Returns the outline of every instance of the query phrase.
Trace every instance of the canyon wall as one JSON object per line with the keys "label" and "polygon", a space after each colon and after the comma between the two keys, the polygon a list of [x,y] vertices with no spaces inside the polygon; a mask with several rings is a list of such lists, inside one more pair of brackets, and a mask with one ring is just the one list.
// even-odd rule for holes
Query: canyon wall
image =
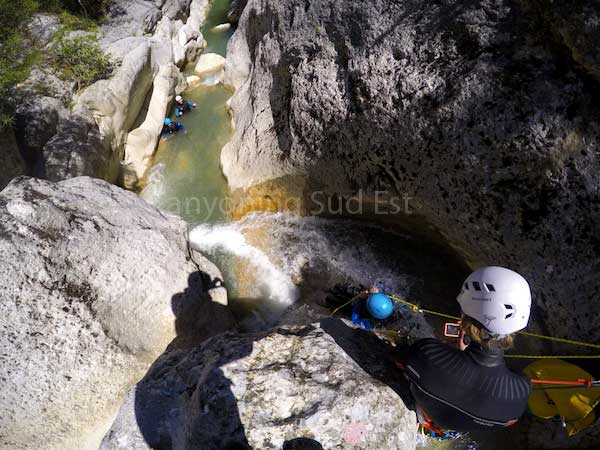
{"label": "canyon wall", "polygon": [[[473,266],[492,264],[508,266],[523,273],[533,286],[535,301],[531,328],[556,335],[599,342],[600,332],[594,321],[600,288],[600,153],[600,109],[598,101],[598,40],[600,12],[592,1],[569,2],[489,0],[468,1],[389,1],[327,0],[316,2],[249,0],[229,47],[226,77],[238,89],[231,102],[236,134],[222,153],[222,166],[232,188],[245,189],[291,175],[305,178],[307,192],[322,191],[349,197],[361,190],[371,195],[378,191],[409,198],[410,212],[437,228]],[[583,350],[563,347],[563,353]]]}

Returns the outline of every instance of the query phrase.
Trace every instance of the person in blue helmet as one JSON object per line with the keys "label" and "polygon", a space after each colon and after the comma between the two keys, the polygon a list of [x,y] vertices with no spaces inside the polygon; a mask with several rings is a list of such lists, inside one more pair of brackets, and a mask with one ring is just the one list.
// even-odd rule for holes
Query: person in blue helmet
{"label": "person in blue helmet", "polygon": [[391,317],[394,311],[394,305],[391,299],[387,296],[379,291],[377,287],[373,287],[365,292],[355,300],[352,306],[352,310],[351,321],[356,325],[367,330],[378,328],[384,328],[384,322]]}
{"label": "person in blue helmet", "polygon": [[169,118],[165,118],[164,120],[163,127],[161,134],[163,138],[166,138],[173,134],[177,133],[179,131],[184,129],[184,125],[177,121],[173,121]]}

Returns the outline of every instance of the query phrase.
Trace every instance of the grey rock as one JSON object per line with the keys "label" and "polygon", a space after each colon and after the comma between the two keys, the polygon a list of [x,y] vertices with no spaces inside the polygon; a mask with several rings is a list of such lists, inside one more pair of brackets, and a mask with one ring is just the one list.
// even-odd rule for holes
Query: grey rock
{"label": "grey rock", "polygon": [[223,306],[212,302],[206,291],[220,275],[217,269],[196,252],[191,260],[187,246],[186,226],[180,219],[165,215],[133,194],[97,179],[75,178],[58,183],[21,177],[9,184],[0,194],[0,299],[0,410],[0,448],[39,449],[74,449],[97,448],[128,389],[141,377],[169,343],[174,348],[198,345],[203,339],[230,328],[230,315]]}
{"label": "grey rock", "polygon": [[167,17],[172,20],[185,20],[188,16],[190,12],[190,8],[191,0],[166,0],[162,7],[163,14]]}
{"label": "grey rock", "polygon": [[233,24],[237,24],[248,1],[249,0],[232,0],[230,8],[228,12],[227,17],[228,21]]}
{"label": "grey rock", "polygon": [[64,106],[60,99],[51,97],[34,95],[26,97],[17,105],[15,117],[15,124],[16,134],[21,150],[27,159],[33,165],[42,158],[42,150],[47,142],[56,134],[59,121],[67,117],[70,113]]}
{"label": "grey rock", "polygon": [[59,18],[51,14],[39,13],[41,14],[35,14],[28,24],[27,28],[30,36],[36,45],[43,47],[50,43],[60,28],[60,23]]}
{"label": "grey rock", "polygon": [[37,162],[34,169],[34,176],[54,181],[59,181],[78,176],[90,176],[115,181],[118,173],[118,161],[114,160],[111,149],[105,143],[91,114],[82,112],[69,113],[60,122],[56,134],[52,136],[44,146],[41,157]]}
{"label": "grey rock", "polygon": [[17,145],[13,130],[11,129],[0,130],[0,190],[2,189],[14,178],[21,175],[25,175],[27,171],[27,167]]}
{"label": "grey rock", "polygon": [[349,328],[339,321],[328,319],[319,325],[300,327],[282,327],[267,333],[253,334],[226,334],[218,336],[191,350],[169,352],[161,357],[137,386],[131,390],[114,423],[102,442],[101,450],[137,450],[154,448],[218,450],[235,446],[264,450],[280,449],[298,437],[307,437],[318,441],[324,449],[345,448],[407,450],[415,447],[416,431],[415,415],[405,405],[396,390],[404,396],[406,387],[398,372],[388,359],[385,347],[370,333]]}
{"label": "grey rock", "polygon": [[228,49],[227,78],[238,89],[231,102],[236,134],[222,152],[222,166],[232,188],[244,188],[287,175],[304,175],[311,190],[350,196],[362,189],[367,195],[379,191],[412,198],[409,207],[445,235],[473,267],[488,264],[505,265],[523,273],[534,289],[535,303],[530,329],[593,342],[600,342],[600,330],[594,321],[600,282],[600,119],[600,106],[592,99],[593,79],[577,70],[580,60],[592,74],[599,41],[588,39],[600,19],[598,8],[586,8],[586,16],[563,14],[560,22],[573,33],[584,16],[589,27],[578,31],[584,37],[564,39],[577,45],[568,59],[537,25],[543,17],[526,14],[509,0],[480,0],[473,2],[434,2],[424,9],[421,2],[334,0],[301,4],[292,1],[249,0]]}
{"label": "grey rock", "polygon": [[520,2],[529,13],[539,18],[540,22],[544,25],[539,31],[546,36],[553,35],[556,41],[564,46],[570,54],[573,60],[584,68],[591,76],[600,82],[600,53],[599,49],[600,35],[600,18],[598,4],[593,0],[586,0],[575,2],[558,2],[551,0],[520,0]]}
{"label": "grey rock", "polygon": [[25,98],[29,96],[36,95],[47,97],[52,97],[60,100],[63,104],[67,105],[73,97],[75,86],[73,82],[66,81],[59,78],[53,69],[39,66],[32,69],[27,79],[18,85],[16,91],[16,96],[20,98]]}

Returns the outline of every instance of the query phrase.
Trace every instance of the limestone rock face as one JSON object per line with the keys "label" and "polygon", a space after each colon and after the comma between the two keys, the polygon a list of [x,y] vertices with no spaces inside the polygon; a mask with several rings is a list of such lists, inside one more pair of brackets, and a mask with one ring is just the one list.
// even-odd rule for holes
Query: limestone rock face
{"label": "limestone rock face", "polygon": [[2,189],[15,177],[26,174],[26,165],[17,146],[15,137],[12,130],[0,130],[0,190]]}
{"label": "limestone rock face", "polygon": [[181,75],[177,67],[171,64],[162,66],[157,76],[154,80],[152,95],[145,120],[140,126],[129,133],[125,149],[126,158],[123,164],[123,185],[127,188],[135,188],[139,180],[143,178],[150,165],[150,159],[154,152],[163,126],[164,118],[169,115],[168,111],[175,93],[175,89],[178,84]]}
{"label": "limestone rock face", "polygon": [[80,449],[97,448],[124,395],[172,340],[175,346],[196,345],[203,339],[228,328],[230,318],[222,305],[212,302],[207,291],[220,276],[217,269],[199,254],[190,254],[187,247],[185,224],[179,219],[165,215],[133,194],[97,179],[76,178],[58,183],[22,177],[14,180],[0,194],[0,306],[0,430],[0,448],[29,449]]}
{"label": "limestone rock face", "polygon": [[416,431],[415,415],[406,407],[401,398],[389,385],[396,386],[397,373],[386,359],[381,343],[369,333],[352,330],[339,321],[326,320],[320,325],[301,327],[282,327],[271,332],[259,334],[225,334],[214,338],[193,350],[173,352],[163,355],[139,384],[130,392],[111,429],[106,435],[100,448],[104,450],[136,450],[156,448],[214,450],[228,448],[280,449],[301,437],[317,440],[326,449],[340,448],[383,449],[410,449],[415,447]]}
{"label": "limestone rock face", "polygon": [[[163,3],[151,0],[127,0],[112,3],[108,12],[108,23],[99,27],[97,35],[100,47],[113,59],[117,67],[110,80],[100,80],[75,96],[72,87],[61,86],[57,77],[46,70],[34,69],[29,79],[18,87],[19,107],[17,114],[17,137],[20,146],[35,174],[55,181],[82,175],[97,177],[114,183],[130,176],[129,165],[125,166],[127,174],[121,174],[121,161],[135,159],[126,155],[126,143],[130,133],[134,143],[127,148],[138,148],[140,135],[144,135],[144,145],[156,143],[160,129],[153,127],[133,130],[135,124],[154,122],[157,115],[164,115],[164,101],[147,102],[151,90],[158,91],[164,96],[164,70],[165,66],[183,67],[187,63],[195,63],[206,45],[200,30],[209,4],[208,0],[169,0]],[[36,15],[30,25],[33,41],[46,46],[59,26],[58,18],[50,15]],[[180,73],[174,87],[169,88],[170,95],[181,92],[185,87],[185,81]],[[50,105],[48,97],[59,97],[64,106]],[[151,137],[146,135],[151,128],[157,135]],[[82,35],[79,30],[69,35]]]}
{"label": "limestone rock face", "polygon": [[599,342],[600,330],[593,321],[600,284],[600,152],[600,107],[591,94],[596,88],[599,10],[593,0],[578,2],[573,14],[565,14],[567,3],[544,1],[479,0],[474,2],[434,2],[424,10],[421,2],[329,0],[301,5],[293,1],[249,0],[229,46],[226,78],[238,89],[231,102],[236,133],[221,155],[224,171],[232,188],[244,188],[287,175],[304,175],[310,189],[351,196],[361,189],[368,194],[379,190],[410,199],[409,212],[420,214],[446,235],[474,266],[497,263],[522,272],[534,288],[533,330]]}

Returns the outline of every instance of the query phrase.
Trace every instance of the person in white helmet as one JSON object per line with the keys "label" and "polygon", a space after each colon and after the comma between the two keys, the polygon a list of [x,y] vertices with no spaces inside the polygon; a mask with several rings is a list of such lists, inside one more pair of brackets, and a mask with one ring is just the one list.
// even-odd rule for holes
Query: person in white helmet
{"label": "person in white helmet", "polygon": [[197,107],[197,104],[189,101],[184,100],[181,95],[177,95],[175,99],[176,100],[175,111],[175,116],[178,118],[182,116],[193,108]]}
{"label": "person in white helmet", "polygon": [[512,346],[514,333],[526,327],[529,318],[531,305],[531,294],[528,282],[520,274],[505,268],[492,266],[482,268],[472,273],[465,281],[457,299],[462,311],[460,348],[454,348],[436,339],[422,339],[412,345],[403,363],[406,375],[411,383],[411,391],[416,403],[416,409],[420,424],[434,435],[442,438],[453,436],[452,432],[466,432],[484,429],[503,428],[514,424],[525,412],[530,391],[529,379],[507,368],[504,359],[504,351]]}

